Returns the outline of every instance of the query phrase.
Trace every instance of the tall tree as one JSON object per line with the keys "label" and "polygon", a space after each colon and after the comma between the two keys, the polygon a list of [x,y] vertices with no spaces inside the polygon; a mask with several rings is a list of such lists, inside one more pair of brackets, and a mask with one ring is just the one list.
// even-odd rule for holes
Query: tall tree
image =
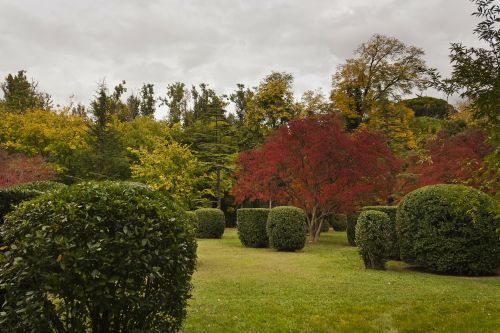
{"label": "tall tree", "polygon": [[163,104],[168,107],[168,121],[171,125],[182,122],[181,120],[185,119],[188,112],[189,91],[186,87],[184,83],[176,82],[168,85],[167,88],[166,97],[160,98]]}
{"label": "tall tree", "polygon": [[415,117],[420,117],[424,116],[439,119],[445,119],[455,113],[455,108],[445,100],[428,96],[420,96],[415,98],[403,100],[404,105],[414,111]]}
{"label": "tall tree", "polygon": [[22,113],[28,110],[41,109],[46,110],[51,108],[52,104],[51,96],[48,94],[38,90],[38,82],[28,80],[26,76],[26,71],[20,70],[16,75],[8,74],[4,82],[0,84],[2,90],[4,95],[3,103],[5,108],[10,111]]}
{"label": "tall tree", "polygon": [[[333,114],[294,120],[279,128],[260,149],[243,152],[238,161],[237,181],[233,189],[238,203],[246,199],[257,200],[275,200],[281,203],[292,204],[306,210],[310,237],[313,242],[318,240],[324,217],[339,212],[349,212],[358,203],[377,198],[382,199],[386,197],[390,188],[386,186],[399,168],[399,163],[388,148],[382,135],[363,130],[352,133],[344,132],[341,124]],[[267,194],[268,198],[263,197]]]}
{"label": "tall tree", "polygon": [[143,116],[153,117],[156,110],[156,100],[154,90],[154,85],[152,84],[143,84],[143,85],[140,91],[140,115]]}
{"label": "tall tree", "polygon": [[237,120],[239,125],[243,125],[245,120],[249,102],[254,97],[254,93],[250,88],[245,88],[245,84],[238,83],[237,88],[229,97],[230,101],[234,103]]}
{"label": "tall tree", "polygon": [[426,67],[423,57],[424,53],[422,49],[404,44],[396,38],[375,34],[368,42],[361,44],[355,52],[356,58],[347,59],[345,64],[340,65],[333,77],[333,89],[331,95],[332,103],[343,113],[348,129],[352,130],[358,127],[378,100],[382,98],[397,99],[404,95],[412,92],[414,88],[423,88],[427,84]]}

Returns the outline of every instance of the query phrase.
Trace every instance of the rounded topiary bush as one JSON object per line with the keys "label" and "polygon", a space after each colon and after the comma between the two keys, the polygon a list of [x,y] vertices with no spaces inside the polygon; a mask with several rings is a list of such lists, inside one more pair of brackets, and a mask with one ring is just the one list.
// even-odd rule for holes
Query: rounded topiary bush
{"label": "rounded topiary bush", "polygon": [[266,230],[267,220],[269,213],[269,209],[263,208],[242,208],[237,210],[237,221],[238,235],[243,246],[258,248],[267,247],[269,243]]}
{"label": "rounded topiary bush", "polygon": [[195,267],[196,253],[196,244],[192,230],[187,227],[187,216],[182,210],[151,189],[114,182],[88,182],[67,187],[21,204],[18,209],[7,215],[5,223],[0,229],[4,239],[3,258],[0,264],[0,284],[4,288],[5,300],[0,310],[0,321],[3,332],[50,332],[60,331],[83,332],[177,332],[186,314],[186,303],[192,287],[190,281]]}
{"label": "rounded topiary bush", "polygon": [[196,213],[193,211],[186,211],[187,219],[187,224],[196,232],[198,221]]}
{"label": "rounded topiary bush", "polygon": [[346,232],[348,243],[348,244],[352,246],[356,246],[355,237],[355,233],[357,221],[359,215],[360,214],[356,213],[355,214],[351,214],[347,216],[346,222]]}
{"label": "rounded topiary bush", "polygon": [[322,233],[327,232],[329,231],[330,225],[327,219],[325,219],[322,221],[321,230],[320,230]]}
{"label": "rounded topiary bush", "polygon": [[387,245],[389,218],[387,214],[379,211],[371,210],[363,210],[359,215],[356,227],[356,238],[355,240],[366,268],[375,269],[385,269],[385,265],[386,261],[388,248]]}
{"label": "rounded topiary bush", "polygon": [[305,245],[306,239],[306,235],[304,231],[306,218],[304,211],[300,208],[288,206],[274,207],[269,212],[266,228],[270,246],[280,251],[293,251],[302,249]]}
{"label": "rounded topiary bush", "polygon": [[0,225],[2,222],[4,217],[7,213],[11,211],[20,203],[24,201],[30,200],[44,193],[51,191],[60,189],[66,186],[64,184],[52,181],[37,181],[14,186],[8,188],[0,189]]}
{"label": "rounded topiary bush", "polygon": [[362,208],[362,211],[373,210],[382,212],[387,214],[389,218],[389,223],[387,227],[387,233],[388,237],[386,241],[388,250],[387,254],[387,258],[393,260],[400,260],[399,245],[398,237],[396,229],[396,218],[397,206],[367,206]]}
{"label": "rounded topiary bush", "polygon": [[197,219],[196,237],[201,238],[221,238],[224,232],[225,228],[225,220],[224,213],[220,209],[212,208],[200,208],[195,211]]}
{"label": "rounded topiary bush", "polygon": [[404,197],[398,207],[397,214],[397,229],[399,237],[401,258],[405,261],[416,264],[428,270],[439,272],[471,275],[494,274],[500,263],[500,242],[496,229],[500,227],[499,213],[495,211],[495,202],[490,196],[478,190],[460,185],[434,185],[424,187],[411,192]]}
{"label": "rounded topiary bush", "polygon": [[347,223],[347,216],[344,214],[334,214],[330,216],[329,223],[332,227],[334,231],[346,231]]}

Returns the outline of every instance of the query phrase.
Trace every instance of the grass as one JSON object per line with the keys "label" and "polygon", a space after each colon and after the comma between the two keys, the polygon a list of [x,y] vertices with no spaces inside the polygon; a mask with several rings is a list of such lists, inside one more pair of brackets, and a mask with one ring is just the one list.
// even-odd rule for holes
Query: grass
{"label": "grass", "polygon": [[389,262],[387,271],[365,270],[356,249],[347,245],[345,233],[331,231],[321,235],[319,244],[309,244],[301,251],[294,253],[277,252],[269,249],[256,249],[246,248],[241,245],[235,229],[226,229],[224,236],[221,240],[198,240],[198,269],[193,277],[194,289],[183,332],[497,332],[500,325],[500,277],[463,277],[439,275],[415,271],[400,262]]}

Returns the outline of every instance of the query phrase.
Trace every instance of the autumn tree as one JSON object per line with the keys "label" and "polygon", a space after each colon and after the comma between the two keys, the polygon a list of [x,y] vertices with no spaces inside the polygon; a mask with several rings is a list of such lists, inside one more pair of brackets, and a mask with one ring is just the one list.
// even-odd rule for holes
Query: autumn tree
{"label": "autumn tree", "polygon": [[52,104],[51,96],[47,93],[43,92],[38,89],[38,82],[34,81],[29,81],[26,76],[26,71],[20,70],[16,75],[8,74],[4,82],[0,84],[0,88],[2,89],[4,95],[3,102],[5,108],[12,112],[22,113],[28,110],[40,109],[47,110],[51,108]]}
{"label": "autumn tree", "polygon": [[303,93],[300,101],[296,105],[298,113],[300,117],[305,117],[329,113],[334,111],[332,103],[326,99],[321,90],[308,90]]}
{"label": "autumn tree", "polygon": [[384,134],[386,137],[391,150],[399,155],[403,155],[408,151],[416,148],[416,143],[415,138],[411,129],[410,124],[413,118],[413,111],[405,106],[401,103],[394,103],[384,99],[377,102],[368,114],[368,121],[367,125],[370,130],[378,131]]}
{"label": "autumn tree", "polygon": [[49,180],[55,179],[55,172],[44,160],[40,155],[30,157],[20,153],[10,154],[3,150],[0,150],[0,187],[6,187],[34,181]]}
{"label": "autumn tree", "polygon": [[395,38],[376,34],[368,42],[361,44],[355,52],[356,58],[347,59],[345,64],[340,65],[333,77],[333,89],[331,95],[332,103],[342,112],[349,130],[357,128],[372,109],[375,103],[382,98],[397,100],[402,96],[410,93],[416,88],[423,88],[426,83],[426,67],[423,57],[423,50],[414,46],[407,45]]}
{"label": "autumn tree", "polygon": [[[487,143],[485,133],[478,129],[468,129],[457,134],[448,132],[444,130],[439,133],[435,139],[429,142],[428,148],[430,159],[418,164],[413,168],[413,172],[420,175],[418,183],[420,186],[444,183],[460,183],[480,188],[482,184],[472,180],[475,173],[484,166],[484,158],[492,151],[492,147]],[[498,188],[498,183],[489,188]]]}
{"label": "autumn tree", "polygon": [[363,130],[352,133],[345,132],[334,114],[322,115],[292,121],[278,129],[259,149],[242,153],[238,161],[237,181],[233,189],[237,202],[242,203],[245,199],[265,201],[271,200],[300,207],[306,211],[309,233],[312,241],[317,242],[324,218],[334,213],[351,211],[357,204],[377,198],[382,199],[388,194],[390,180],[399,168],[399,163],[389,149],[382,135]]}

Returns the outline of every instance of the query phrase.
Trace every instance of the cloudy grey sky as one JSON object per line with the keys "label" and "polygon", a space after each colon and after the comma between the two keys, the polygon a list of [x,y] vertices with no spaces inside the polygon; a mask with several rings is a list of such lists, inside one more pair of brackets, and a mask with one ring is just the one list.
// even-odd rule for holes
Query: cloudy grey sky
{"label": "cloudy grey sky", "polygon": [[41,89],[50,93],[57,103],[67,103],[69,95],[75,95],[75,100],[87,104],[100,80],[105,79],[111,87],[124,78],[130,91],[139,88],[143,82],[154,83],[157,91],[163,92],[168,83],[180,81],[190,84],[207,82],[220,93],[229,93],[239,82],[253,87],[271,70],[291,72],[295,78],[295,90],[298,95],[308,89],[322,88],[325,93],[329,91],[331,76],[337,65],[343,62],[359,44],[375,33],[392,36],[425,50],[427,63],[445,73],[449,72],[449,43],[459,41],[472,45],[476,43],[472,32],[477,20],[469,15],[476,9],[469,0],[190,0],[109,0],[105,1],[31,0],[0,0],[0,77],[26,68],[29,76],[39,81]]}

